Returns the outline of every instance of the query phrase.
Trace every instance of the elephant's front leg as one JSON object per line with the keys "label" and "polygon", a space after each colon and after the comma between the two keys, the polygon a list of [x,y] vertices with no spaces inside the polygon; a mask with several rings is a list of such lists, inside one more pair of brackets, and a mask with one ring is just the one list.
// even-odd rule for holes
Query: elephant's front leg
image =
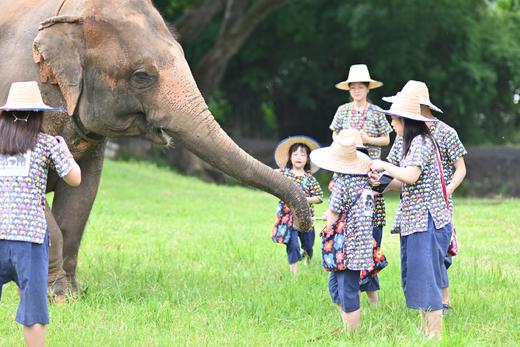
{"label": "elephant's front leg", "polygon": [[46,200],[45,205],[45,212],[51,243],[49,251],[49,269],[48,286],[53,300],[60,301],[64,298],[68,286],[65,272],[63,269],[63,240],[61,231],[55,219]]}
{"label": "elephant's front leg", "polygon": [[76,276],[77,258],[80,244],[86,223],[92,208],[97,192],[102,171],[103,161],[104,144],[100,144],[93,149],[88,155],[81,159],[80,164],[82,175],[82,181],[80,187],[70,187],[64,181],[60,180],[55,187],[55,194],[52,206],[52,213],[55,219],[63,237],[63,247],[62,251],[63,257],[63,269],[66,274],[69,288],[75,295],[78,291]]}

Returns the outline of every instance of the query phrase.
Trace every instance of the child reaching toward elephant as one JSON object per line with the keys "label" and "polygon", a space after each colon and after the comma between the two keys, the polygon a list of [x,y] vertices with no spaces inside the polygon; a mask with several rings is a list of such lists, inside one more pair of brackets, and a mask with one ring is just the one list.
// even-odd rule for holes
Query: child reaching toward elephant
{"label": "child reaching toward elephant", "polygon": [[[316,141],[306,136],[294,136],[286,139],[280,142],[275,151],[275,160],[282,174],[291,180],[304,192],[313,214],[312,205],[321,203],[323,199],[323,192],[317,180],[311,175],[319,169],[319,168],[311,164],[309,157],[311,150],[321,147]],[[288,260],[292,274],[297,275],[297,262],[303,259],[309,261],[313,255],[313,246],[315,238],[315,232],[313,226],[309,231],[301,232],[294,230],[292,216],[289,208],[285,202],[279,200],[275,225],[272,232],[272,242],[286,244]],[[298,239],[300,239],[304,254],[300,253],[300,245]]]}
{"label": "child reaching toward elephant", "polygon": [[44,211],[45,192],[48,170],[52,167],[70,186],[78,186],[81,181],[81,172],[63,139],[42,133],[43,111],[62,110],[46,106],[43,101],[36,81],[29,82],[15,82],[11,86],[6,104],[0,108],[0,298],[3,285],[11,281],[16,283],[20,291],[20,303],[15,320],[24,326],[23,333],[27,346],[43,346],[45,339],[45,325],[49,323],[47,300],[48,256],[49,238]]}
{"label": "child reaching toward elephant", "polygon": [[326,213],[327,219],[327,225],[322,234],[322,264],[327,272],[330,272],[328,287],[332,301],[337,305],[346,330],[358,330],[360,323],[360,276],[362,271],[370,271],[374,269],[375,258],[373,254],[374,240],[372,233],[372,221],[374,210],[374,202],[368,174],[371,160],[369,156],[357,151],[354,139],[346,135],[347,130],[342,130],[335,138],[331,146],[315,150],[310,155],[312,162],[321,168],[334,172],[337,180],[333,186],[328,209]]}

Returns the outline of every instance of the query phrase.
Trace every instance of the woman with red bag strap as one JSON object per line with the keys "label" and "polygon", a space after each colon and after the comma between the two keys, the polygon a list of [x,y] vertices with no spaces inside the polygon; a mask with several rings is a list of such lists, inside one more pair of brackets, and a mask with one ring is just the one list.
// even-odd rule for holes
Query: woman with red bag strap
{"label": "woman with red bag strap", "polygon": [[[462,182],[466,174],[466,168],[464,160],[464,156],[468,153],[460,140],[456,130],[433,116],[432,111],[442,113],[442,110],[436,106],[430,101],[428,87],[424,82],[416,81],[411,80],[403,87],[403,91],[412,93],[419,96],[421,105],[421,115],[436,121],[428,121],[427,124],[432,134],[438,145],[448,200],[449,208],[453,217],[454,209],[452,195]],[[402,137],[397,135],[387,159],[389,162],[398,166],[402,155]],[[445,265],[448,270],[452,263],[452,256],[457,255],[458,249],[458,245],[455,230],[452,219],[453,232],[448,253],[445,258]],[[450,303],[449,287],[447,282],[445,289],[443,287],[443,313],[446,313],[451,308]],[[395,96],[381,98],[385,101],[392,102]]]}
{"label": "woman with red bag strap", "polygon": [[373,171],[384,170],[402,185],[402,191],[400,205],[400,218],[401,270],[402,284],[407,306],[420,311],[423,331],[427,336],[440,338],[442,334],[442,285],[447,282],[447,272],[444,261],[451,237],[451,216],[444,199],[441,182],[441,175],[437,167],[434,140],[426,123],[429,119],[420,114],[419,96],[402,91],[396,96],[390,109],[383,112],[392,115],[392,125],[397,134],[403,136],[403,154],[399,167],[380,160],[374,160],[370,166]]}

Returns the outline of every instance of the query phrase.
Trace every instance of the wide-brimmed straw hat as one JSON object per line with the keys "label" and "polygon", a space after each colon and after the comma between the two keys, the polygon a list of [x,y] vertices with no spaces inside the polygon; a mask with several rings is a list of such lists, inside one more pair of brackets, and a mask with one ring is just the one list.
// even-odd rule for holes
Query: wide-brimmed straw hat
{"label": "wide-brimmed straw hat", "polygon": [[349,90],[349,83],[360,82],[365,82],[369,83],[368,89],[374,89],[382,86],[383,84],[382,82],[371,79],[369,71],[367,65],[363,64],[357,64],[350,67],[348,75],[347,80],[337,83],[335,87],[342,90]]}
{"label": "wide-brimmed straw hat", "polygon": [[356,150],[356,144],[353,138],[345,135],[344,131],[341,131],[329,147],[325,147],[312,151],[310,157],[312,162],[322,168],[334,172],[346,174],[366,174],[368,173],[371,160],[369,156]]}
{"label": "wide-brimmed straw hat", "polygon": [[[319,143],[314,139],[307,136],[291,136],[279,142],[275,150],[274,154],[275,162],[279,168],[285,168],[289,159],[289,150],[292,145],[298,143],[302,143],[308,146],[311,151],[320,148]],[[314,173],[318,171],[319,167],[315,165],[311,161],[311,167],[310,172]]]}
{"label": "wide-brimmed straw hat", "polygon": [[383,110],[384,113],[394,116],[406,118],[419,121],[430,122],[434,122],[438,120],[434,118],[428,118],[421,115],[421,112],[419,100],[419,96],[418,95],[401,91],[396,94],[393,102],[389,110]]}
{"label": "wide-brimmed straw hat", "polygon": [[10,88],[6,104],[0,107],[0,110],[13,111],[63,111],[63,108],[54,108],[47,105],[43,102],[41,94],[38,85],[36,81],[29,81],[27,82],[13,82]]}
{"label": "wide-brimmed straw hat", "polygon": [[[432,110],[440,113],[444,113],[441,109],[433,104],[430,100],[429,95],[429,91],[427,86],[424,82],[412,80],[410,80],[404,86],[401,91],[418,95],[419,97],[420,104],[427,106]],[[381,99],[387,102],[392,103],[396,95],[392,96],[384,97]]]}
{"label": "wide-brimmed straw hat", "polygon": [[355,142],[356,148],[363,148],[367,147],[363,144],[363,142],[360,131],[358,129],[350,128],[349,129],[345,129],[341,130],[337,135],[334,131],[332,136],[334,141],[339,134],[343,136],[352,138]]}

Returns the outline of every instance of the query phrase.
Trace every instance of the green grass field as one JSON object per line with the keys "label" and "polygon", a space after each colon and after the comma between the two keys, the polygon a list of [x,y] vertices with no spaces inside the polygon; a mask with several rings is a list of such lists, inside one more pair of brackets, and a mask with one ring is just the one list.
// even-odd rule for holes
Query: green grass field
{"label": "green grass field", "polygon": [[[331,304],[327,289],[328,276],[319,265],[319,237],[315,245],[317,253],[310,266],[302,266],[296,279],[291,278],[284,247],[271,242],[270,237],[277,199],[265,193],[240,187],[215,186],[145,163],[128,163],[107,161],[99,193],[84,236],[79,260],[78,277],[86,293],[73,303],[51,305],[51,323],[48,327],[48,346],[221,346],[311,345],[330,346],[413,346],[430,345],[418,333],[419,322],[418,313],[406,308],[400,285],[398,237],[384,231],[383,248],[391,264],[381,273],[380,305],[369,308],[366,297],[362,297],[362,329],[359,335],[334,337],[329,332],[342,325],[336,307]],[[445,318],[443,346],[512,346],[520,344],[520,256],[520,200],[457,199],[456,204],[456,222],[461,250],[450,272],[453,311]],[[0,346],[23,346],[21,327],[14,321],[18,300],[17,288],[12,282],[4,287],[0,310]],[[389,221],[393,218],[397,199],[388,198]],[[318,214],[326,209],[326,203],[317,207]]]}

